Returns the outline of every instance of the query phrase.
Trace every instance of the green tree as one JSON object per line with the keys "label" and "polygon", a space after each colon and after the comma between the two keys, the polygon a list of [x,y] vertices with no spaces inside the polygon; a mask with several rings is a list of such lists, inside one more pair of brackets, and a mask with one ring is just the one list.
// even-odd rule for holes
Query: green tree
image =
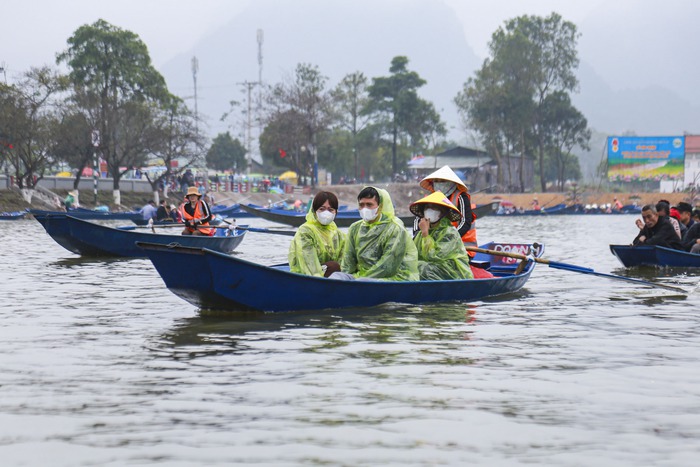
{"label": "green tree", "polygon": [[211,146],[207,152],[206,157],[207,166],[219,171],[231,169],[242,169],[246,164],[246,151],[242,143],[237,139],[232,138],[229,132],[224,133],[219,133],[214,139]]}
{"label": "green tree", "polygon": [[53,143],[52,151],[57,160],[68,163],[72,167],[78,170],[73,182],[73,188],[77,189],[82,176],[83,168],[87,166],[91,166],[95,155],[95,149],[92,143],[92,134],[93,126],[86,118],[85,114],[70,107],[64,107],[58,120],[53,128],[52,144]]}
{"label": "green tree", "polygon": [[563,20],[560,15],[553,13],[549,17],[523,16],[508,21],[494,33],[489,44],[490,56],[484,63],[475,78],[468,80],[456,100],[459,109],[468,124],[482,135],[483,142],[499,163],[499,185],[503,179],[501,160],[504,152],[517,151],[523,156],[531,152],[537,152],[538,168],[542,191],[546,191],[547,180],[546,173],[547,154],[550,126],[545,119],[547,97],[556,92],[571,93],[578,85],[574,70],[578,65],[576,46],[578,34],[574,24]]}
{"label": "green tree", "polygon": [[[372,122],[372,115],[363,112],[369,104],[368,81],[364,74],[358,71],[353,73],[346,75],[336,87],[332,93],[336,108],[338,119],[338,127],[343,130],[349,132],[351,149],[354,166],[354,178],[359,180],[359,134]],[[341,173],[345,174],[349,173],[349,169],[344,162],[344,156],[329,159],[336,161],[339,166]],[[336,135],[332,138],[338,143],[346,142],[347,138]]]}
{"label": "green tree", "polygon": [[108,169],[114,181],[115,203],[120,203],[119,188],[120,179],[130,168],[141,166],[147,154],[147,147],[153,144],[146,139],[153,135],[153,125],[156,107],[166,105],[171,99],[163,78],[152,65],[146,46],[136,34],[116,27],[103,20],[99,20],[92,24],[79,27],[68,40],[68,48],[57,56],[57,63],[65,63],[69,69],[69,79],[75,90],[76,103],[90,116],[90,120],[95,123],[100,135],[99,151],[107,163]]}
{"label": "green tree", "polygon": [[[418,96],[417,89],[427,83],[416,72],[407,70],[409,59],[404,56],[397,56],[392,59],[390,69],[390,76],[373,78],[372,83],[368,88],[370,100],[365,108],[365,113],[375,113],[379,115],[378,121],[382,123],[383,133],[389,135],[391,139],[391,171],[396,174],[399,170],[399,146],[404,142],[414,147],[418,146],[426,135],[436,131],[445,133],[444,126],[439,124],[439,117],[432,104],[425,101]],[[410,151],[406,151],[402,167],[408,158]]]}
{"label": "green tree", "polygon": [[559,190],[563,191],[566,180],[571,179],[578,180],[582,177],[577,157],[571,152],[576,146],[585,150],[589,149],[588,143],[591,137],[591,132],[588,128],[586,119],[572,104],[569,97],[565,92],[560,91],[551,94],[546,97],[541,107],[540,116],[540,127],[544,136],[544,143],[546,151],[552,162],[549,166],[555,169],[554,177],[550,174],[547,178],[557,181]]}
{"label": "green tree", "polygon": [[6,163],[10,165],[18,185],[27,201],[31,200],[35,186],[54,162],[51,147],[52,128],[56,120],[54,107],[57,96],[61,89],[60,77],[52,70],[47,67],[30,69],[15,86],[1,85],[0,90],[0,126],[4,135],[3,153]]}
{"label": "green tree", "polygon": [[151,184],[154,194],[153,200],[159,200],[158,187],[162,180],[164,188],[164,196],[168,197],[169,180],[193,165],[200,160],[200,149],[204,146],[206,138],[199,132],[196,117],[190,109],[179,99],[173,98],[166,104],[156,109],[154,135],[148,139],[152,142],[149,148],[151,155],[162,158],[165,170],[152,180],[147,172],[146,177]]}
{"label": "green tree", "polygon": [[333,110],[331,93],[326,90],[327,77],[323,76],[317,66],[306,64],[298,64],[294,76],[291,80],[274,85],[267,94],[268,111],[264,120],[267,126],[273,125],[272,131],[264,130],[267,134],[266,149],[261,148],[262,155],[271,153],[270,144],[293,154],[299,154],[299,159],[293,163],[300,174],[311,174],[312,185],[315,186],[314,161],[318,155],[317,146],[320,135],[329,130],[336,117]]}

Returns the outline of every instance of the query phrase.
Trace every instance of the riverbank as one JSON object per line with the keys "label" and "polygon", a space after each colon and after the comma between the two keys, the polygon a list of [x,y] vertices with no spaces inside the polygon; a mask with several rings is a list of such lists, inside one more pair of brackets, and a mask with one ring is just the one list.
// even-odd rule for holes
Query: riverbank
{"label": "riverbank", "polygon": [[[693,202],[688,197],[689,193],[584,193],[578,196],[582,204],[602,204],[613,203],[615,197],[624,205],[636,203],[639,205],[654,204],[661,199],[667,199],[673,206],[681,201]],[[516,206],[527,209],[531,206],[533,198],[537,198],[541,207],[553,206],[559,203],[569,203],[569,193],[548,193],[505,194],[477,193],[472,195],[472,201],[477,204],[485,204],[497,199],[510,201]],[[41,194],[34,195],[31,205],[23,199],[18,190],[0,190],[0,211],[5,212],[20,211],[28,208],[45,209],[57,209],[56,200],[62,200],[68,192],[55,192],[55,198]],[[263,205],[279,201],[300,199],[305,202],[311,194],[237,193],[219,192],[214,194],[217,204],[251,203]],[[375,185],[388,190],[399,214],[407,214],[410,203],[424,196],[428,193],[415,184],[401,183]],[[145,193],[121,192],[121,206],[114,205],[111,201],[111,192],[98,192],[98,205],[107,205],[112,210],[129,210],[143,205],[150,197]],[[333,185],[321,187],[338,195],[341,204],[352,206],[356,205],[356,196],[364,185]],[[93,192],[84,189],[80,194],[81,205],[87,208],[95,207]],[[168,203],[179,204],[180,194],[168,196]]]}

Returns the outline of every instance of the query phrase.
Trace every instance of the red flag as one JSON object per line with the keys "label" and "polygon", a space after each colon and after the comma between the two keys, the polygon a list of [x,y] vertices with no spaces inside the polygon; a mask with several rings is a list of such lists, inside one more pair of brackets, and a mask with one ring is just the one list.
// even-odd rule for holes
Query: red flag
{"label": "red flag", "polygon": [[287,153],[282,149],[280,147],[279,152],[279,153],[282,158],[286,157]]}

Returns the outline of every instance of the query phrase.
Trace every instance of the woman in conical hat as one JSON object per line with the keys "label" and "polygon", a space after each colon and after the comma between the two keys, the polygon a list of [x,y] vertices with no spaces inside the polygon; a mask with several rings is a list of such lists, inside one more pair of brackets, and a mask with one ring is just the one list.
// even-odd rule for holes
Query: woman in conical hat
{"label": "woman in conical hat", "polygon": [[431,194],[411,204],[409,208],[411,212],[419,218],[418,226],[420,230],[414,238],[414,242],[418,251],[418,268],[421,280],[439,280],[472,279],[473,275],[469,262],[469,258],[458,232],[453,226],[452,222],[460,222],[461,214],[454,204],[440,191],[436,191]]}
{"label": "woman in conical hat", "polygon": [[[460,212],[462,216],[460,221],[453,223],[462,239],[464,246],[478,246],[475,220],[476,222],[476,216],[473,211],[473,207],[469,193],[466,185],[454,171],[448,166],[444,166],[422,179],[420,183],[421,187],[429,191],[442,191],[451,202]],[[493,277],[488,271],[478,268],[472,268],[475,278],[484,278]],[[418,230],[418,218],[414,222],[414,237]],[[468,252],[469,257],[473,257],[474,253]]]}

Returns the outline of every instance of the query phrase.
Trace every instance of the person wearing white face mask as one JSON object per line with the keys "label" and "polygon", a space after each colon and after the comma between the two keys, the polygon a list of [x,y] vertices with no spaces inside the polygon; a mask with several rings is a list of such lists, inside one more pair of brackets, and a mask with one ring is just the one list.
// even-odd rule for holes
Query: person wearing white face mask
{"label": "person wearing white face mask", "polygon": [[459,222],[461,215],[459,211],[445,196],[442,192],[437,191],[411,204],[409,208],[411,212],[419,218],[419,233],[413,238],[418,252],[418,268],[421,280],[442,280],[473,279],[473,274],[469,262],[469,258],[458,232],[453,226],[451,222]]}
{"label": "person wearing white face mask", "polygon": [[288,257],[291,272],[320,277],[329,277],[333,272],[340,271],[340,260],[345,242],[345,234],[337,228],[334,220],[339,204],[337,196],[330,192],[323,191],[316,194],[306,215],[306,222],[300,226],[291,242]]}
{"label": "person wearing white face mask", "polygon": [[417,265],[417,252],[414,244],[402,221],[395,216],[393,204],[389,195],[385,190],[370,186],[364,188],[358,195],[358,206],[362,220],[355,222],[349,227],[341,264],[342,272],[336,272],[329,278],[345,280],[373,280],[414,281],[419,280]]}

